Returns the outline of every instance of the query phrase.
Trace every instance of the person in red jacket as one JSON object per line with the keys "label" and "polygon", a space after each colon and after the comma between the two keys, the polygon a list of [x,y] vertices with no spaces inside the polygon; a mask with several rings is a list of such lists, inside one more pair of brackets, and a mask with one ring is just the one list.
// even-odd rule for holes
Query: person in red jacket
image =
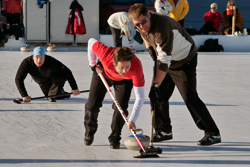
{"label": "person in red jacket", "polygon": [[211,8],[209,12],[205,13],[205,15],[203,17],[205,22],[206,22],[199,31],[198,34],[209,34],[209,32],[219,32],[221,19],[222,17],[220,13],[218,11],[218,5],[216,3],[212,3],[210,6]]}
{"label": "person in red jacket", "polygon": [[[84,145],[89,146],[94,142],[94,136],[97,131],[98,127],[98,117],[105,95],[107,91],[95,69],[96,66],[102,67],[103,71],[102,73],[107,82],[109,86],[113,86],[115,92],[115,96],[125,115],[128,116],[128,108],[129,100],[131,95],[132,87],[135,95],[135,100],[133,108],[129,118],[127,126],[129,130],[136,129],[135,122],[139,115],[142,106],[144,102],[144,87],[145,81],[141,62],[138,57],[136,57],[128,47],[109,47],[100,42],[93,38],[88,39],[88,55],[89,65],[93,71],[89,94],[88,100],[85,105],[85,109],[84,124],[86,130],[85,132]],[[125,122],[115,104],[114,103],[112,107],[114,111],[111,124],[111,132],[108,138],[110,145],[111,149],[120,149],[121,132]]]}
{"label": "person in red jacket", "polygon": [[22,0],[3,0],[3,5],[2,10],[4,14],[5,16],[6,14],[6,19],[8,24],[10,25],[15,24],[20,24],[20,15],[22,11]]}

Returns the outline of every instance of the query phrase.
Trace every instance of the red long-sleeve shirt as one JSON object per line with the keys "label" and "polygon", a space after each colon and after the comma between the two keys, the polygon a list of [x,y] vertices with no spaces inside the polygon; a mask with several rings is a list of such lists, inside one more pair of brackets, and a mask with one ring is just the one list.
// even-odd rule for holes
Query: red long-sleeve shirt
{"label": "red long-sleeve shirt", "polygon": [[213,26],[218,32],[219,30],[222,17],[220,13],[219,12],[213,13],[210,11],[206,13],[205,14],[203,17],[205,22],[210,21],[212,21],[214,23]]}
{"label": "red long-sleeve shirt", "polygon": [[6,12],[10,14],[21,13],[22,11],[22,0],[3,0],[3,5],[2,10],[6,10]]}
{"label": "red long-sleeve shirt", "polygon": [[140,60],[134,55],[130,69],[126,74],[125,76],[122,76],[116,72],[113,62],[113,53],[116,48],[112,47],[108,47],[99,41],[95,43],[94,44],[92,48],[95,53],[99,58],[104,68],[105,74],[111,79],[116,81],[120,81],[126,79],[132,79],[133,85],[133,86],[137,87],[141,87],[144,86],[145,81],[144,78],[143,69]]}

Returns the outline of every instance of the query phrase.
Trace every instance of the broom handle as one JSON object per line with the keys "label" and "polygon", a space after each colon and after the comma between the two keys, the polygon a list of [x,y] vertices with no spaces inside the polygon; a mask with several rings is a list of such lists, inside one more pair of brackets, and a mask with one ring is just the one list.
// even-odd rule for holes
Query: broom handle
{"label": "broom handle", "polygon": [[[72,92],[70,93],[68,93],[57,95],[44,96],[31,98],[31,100],[41,99],[45,98],[56,97],[61,97],[67,95],[69,95],[74,94]],[[80,91],[80,93],[90,92],[88,91],[90,90],[83,90],[85,91]],[[18,99],[19,101],[23,101],[23,99]]]}
{"label": "broom handle", "polygon": [[236,13],[236,6],[233,6],[233,11],[232,24],[232,35],[233,35],[235,31],[235,27]]}
{"label": "broom handle", "polygon": [[[123,118],[126,123],[127,125],[128,123],[128,121],[125,114],[119,104],[112,92],[107,82],[102,73],[102,71],[99,66],[96,66],[96,71],[100,77],[102,81],[110,95],[118,109],[121,114]],[[146,149],[145,148],[142,144],[137,135],[133,129],[130,129],[130,130],[134,136],[139,145],[143,151],[144,152],[146,153]]]}
{"label": "broom handle", "polygon": [[[152,146],[153,146],[153,128],[155,120],[155,103],[152,103],[151,116],[151,126],[150,137],[150,141],[149,145]],[[155,78],[157,71],[157,60],[155,61],[154,62],[153,76],[153,80]]]}
{"label": "broom handle", "polygon": [[155,104],[152,105],[151,116],[151,125],[150,138],[150,146],[153,146],[153,127],[155,120],[155,111],[154,110]]}

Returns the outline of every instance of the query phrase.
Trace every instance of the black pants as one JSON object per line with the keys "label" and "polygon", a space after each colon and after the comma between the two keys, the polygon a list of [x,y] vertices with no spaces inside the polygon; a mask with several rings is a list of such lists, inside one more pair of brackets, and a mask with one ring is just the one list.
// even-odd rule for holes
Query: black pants
{"label": "black pants", "polygon": [[8,13],[7,12],[6,17],[7,22],[9,25],[16,24],[20,25],[20,13],[18,13],[12,14]]}
{"label": "black pants", "polygon": [[110,25],[110,29],[113,37],[114,47],[122,47],[122,36],[121,29],[117,29],[111,26]]}
{"label": "black pants", "polygon": [[45,96],[49,96],[59,94],[61,88],[62,89],[66,81],[66,78],[64,76],[60,75],[54,75],[50,78],[42,81],[38,81],[40,82],[38,83],[41,89]]}
{"label": "black pants", "polygon": [[209,133],[219,134],[219,130],[216,125],[207,108],[198,96],[196,88],[196,77],[197,55],[193,60],[177,69],[173,70],[168,69],[167,74],[162,83],[160,87],[160,96],[156,104],[155,109],[155,130],[159,129],[168,132],[172,131],[171,121],[169,115],[169,100],[174,90],[175,86],[177,87],[190,113],[194,121],[199,129],[204,130],[206,134]]}
{"label": "black pants", "polygon": [[180,20],[178,22],[183,28],[184,26],[184,19]]}
{"label": "black pants", "polygon": [[[107,91],[102,81],[96,72],[93,72],[92,78],[89,95],[88,101],[85,106],[85,112],[84,123],[86,131],[85,130],[85,135],[92,135],[96,133],[98,126],[98,115],[102,106],[102,102],[104,98]],[[128,103],[130,98],[131,92],[133,86],[132,84],[132,80],[130,80],[114,81],[107,77],[105,73],[103,71],[103,74],[109,86],[114,86],[115,97],[126,115],[127,117],[128,113],[127,109],[128,107]],[[125,122],[115,104],[114,103],[112,107],[114,110],[111,126],[111,131],[112,131],[109,137],[109,141],[110,143],[115,142],[119,142],[121,138],[121,136],[120,138],[122,128]]]}
{"label": "black pants", "polygon": [[210,34],[208,33],[212,31],[213,32],[218,32],[213,26],[213,22],[208,21],[208,22],[205,23],[199,31],[198,33],[201,34]]}

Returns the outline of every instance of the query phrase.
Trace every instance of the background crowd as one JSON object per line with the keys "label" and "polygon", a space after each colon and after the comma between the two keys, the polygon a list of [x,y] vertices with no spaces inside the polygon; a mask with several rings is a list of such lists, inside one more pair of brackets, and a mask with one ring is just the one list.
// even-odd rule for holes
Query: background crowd
{"label": "background crowd", "polygon": [[[243,27],[244,19],[240,11],[237,7],[235,1],[231,0],[229,0],[226,5],[226,7],[222,14],[218,11],[219,7],[217,3],[212,3],[208,12],[205,13],[203,17],[205,23],[204,24],[196,33],[191,34],[191,35],[198,34],[215,34],[228,35],[232,34],[232,24],[233,12],[229,13],[226,12],[229,10],[233,10],[233,6],[235,6],[236,8],[235,29],[236,32],[243,33],[244,25]],[[178,22],[184,27],[184,19],[187,14],[189,10],[189,5],[187,0],[156,0],[154,6],[155,6],[156,12],[169,16]]]}

